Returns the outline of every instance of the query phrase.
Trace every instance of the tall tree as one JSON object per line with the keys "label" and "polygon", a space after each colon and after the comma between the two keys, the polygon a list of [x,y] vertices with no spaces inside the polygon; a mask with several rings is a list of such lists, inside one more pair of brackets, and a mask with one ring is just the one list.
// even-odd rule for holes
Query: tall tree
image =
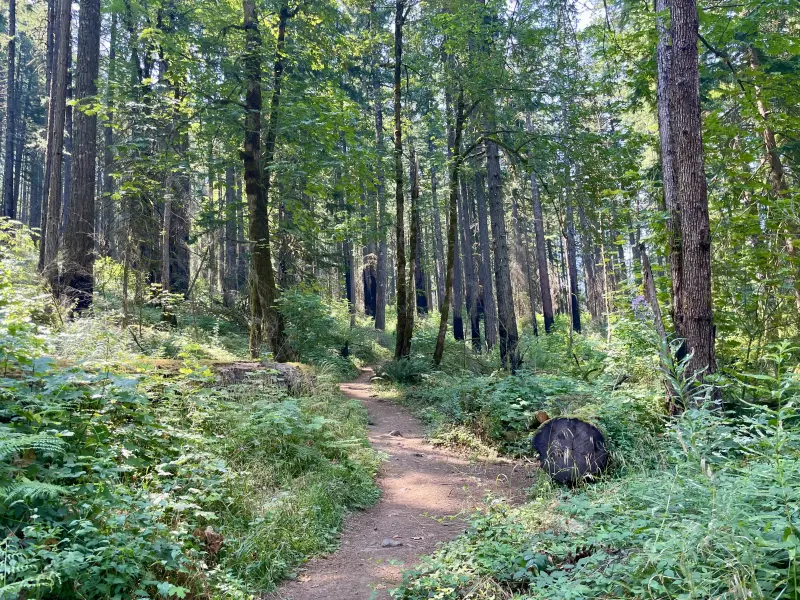
{"label": "tall tree", "polygon": [[7,61],[8,61],[6,87],[6,122],[4,160],[2,214],[12,219],[17,219],[16,199],[13,192],[14,143],[17,139],[15,134],[16,128],[16,72],[15,68],[16,60],[16,0],[9,0],[8,32]]}
{"label": "tall tree", "polygon": [[71,0],[57,0],[56,23],[54,27],[55,44],[48,114],[48,138],[46,172],[46,210],[43,214],[44,235],[40,250],[40,267],[53,283],[57,283],[57,269],[56,260],[59,248],[59,230],[61,219],[63,185],[62,178],[63,151],[66,110],[67,76],[71,46]]}
{"label": "tall tree", "polygon": [[254,357],[259,357],[263,341],[269,340],[271,349],[277,360],[285,360],[290,353],[286,343],[282,316],[276,304],[278,295],[271,255],[268,215],[268,202],[271,180],[271,167],[274,160],[283,73],[284,69],[286,28],[291,13],[286,5],[282,5],[279,12],[276,52],[273,73],[273,84],[269,118],[263,151],[261,143],[262,79],[262,38],[259,28],[255,0],[243,0],[244,25],[246,41],[246,51],[244,67],[247,86],[245,100],[246,108],[244,150],[242,154],[244,166],[245,187],[250,215],[250,240],[252,244],[250,353]]}
{"label": "tall tree", "polygon": [[395,178],[395,201],[396,213],[395,220],[397,317],[395,359],[409,357],[411,334],[407,329],[413,328],[413,324],[409,326],[407,306],[408,299],[406,273],[405,230],[404,220],[405,216],[404,187],[404,180],[402,158],[403,149],[402,136],[402,103],[401,99],[402,85],[403,29],[406,7],[405,0],[396,0],[395,9],[394,56],[393,98],[394,102],[394,156]]}
{"label": "tall tree", "polygon": [[538,267],[541,299],[544,324],[546,333],[550,333],[554,323],[554,319],[550,280],[548,267],[547,250],[545,239],[543,214],[539,186],[536,178],[536,174],[533,170],[530,176],[531,196],[534,226],[536,255]]}
{"label": "tall tree", "polygon": [[76,300],[76,308],[79,312],[89,307],[92,301],[93,285],[95,206],[97,143],[97,113],[89,103],[94,102],[97,92],[96,82],[99,72],[100,34],[100,0],[81,0],[78,36],[78,58],[76,68],[76,79],[75,96],[77,109],[74,113],[74,130],[72,172],[72,203],[64,235],[65,256],[62,279],[63,288],[67,295]]}
{"label": "tall tree", "polygon": [[672,0],[656,0],[655,7],[657,12],[656,25],[658,38],[657,45],[657,116],[659,131],[663,197],[667,216],[668,247],[671,279],[671,313],[673,326],[678,337],[682,336],[683,313],[681,288],[683,271],[681,241],[681,215],[677,195],[675,168],[675,147],[671,129],[670,106],[670,91],[672,83],[673,62],[672,53],[672,39],[670,29],[665,19]]}
{"label": "tall tree", "polygon": [[459,88],[454,109],[452,145],[450,150],[449,175],[448,234],[447,239],[447,265],[445,279],[445,295],[440,312],[440,320],[433,360],[435,365],[440,365],[443,356],[446,333],[451,301],[453,297],[453,278],[455,269],[457,230],[457,211],[459,188],[459,176],[462,160],[462,134],[466,111],[463,88]]}
{"label": "tall tree", "polygon": [[684,338],[687,349],[691,354],[690,367],[696,371],[713,373],[716,369],[711,288],[711,237],[703,147],[699,87],[698,46],[698,16],[696,0],[671,0],[672,65],[669,98],[670,132],[675,153],[674,159],[676,194],[680,208],[682,263],[683,269],[681,287],[683,317],[678,334]]}
{"label": "tall tree", "polygon": [[498,337],[497,306],[494,295],[494,288],[492,276],[490,236],[488,221],[488,213],[485,200],[486,188],[485,179],[480,169],[475,170],[475,191],[480,250],[479,278],[481,289],[481,297],[484,319],[484,335],[487,348],[490,349],[497,344]]}
{"label": "tall tree", "polygon": [[[381,56],[380,45],[376,44],[374,55],[374,64],[372,70],[372,84],[377,163],[376,180],[377,210],[377,219],[379,236],[376,269],[375,327],[381,330],[385,329],[387,298],[387,259],[388,255],[387,240],[387,222],[385,180],[383,166],[384,151],[383,108],[380,77],[378,67]],[[371,24],[376,31],[379,27],[378,15],[374,1],[370,7]]]}
{"label": "tall tree", "polygon": [[488,139],[485,143],[489,206],[494,254],[495,283],[497,292],[500,353],[502,366],[514,373],[519,364],[517,323],[514,310],[513,291],[511,282],[508,238],[502,194],[502,179],[498,145],[493,141]]}

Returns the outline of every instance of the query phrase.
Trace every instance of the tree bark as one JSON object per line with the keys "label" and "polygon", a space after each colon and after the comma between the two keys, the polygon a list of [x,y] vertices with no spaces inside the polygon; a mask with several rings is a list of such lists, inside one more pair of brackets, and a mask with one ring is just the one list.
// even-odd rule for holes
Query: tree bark
{"label": "tree bark", "polygon": [[[444,262],[444,249],[443,244],[440,211],[438,199],[437,176],[436,166],[432,165],[430,169],[432,202],[433,222],[434,254],[436,281],[437,301],[439,310],[441,310],[444,297],[444,274],[443,270]],[[433,139],[429,139],[428,144],[428,150],[433,162],[434,150]]]}
{"label": "tree bark", "polygon": [[459,89],[455,109],[453,122],[454,122],[452,142],[450,150],[449,181],[449,186],[447,262],[445,281],[445,295],[440,314],[440,320],[433,360],[435,365],[439,365],[443,356],[446,333],[451,300],[453,296],[453,278],[455,269],[457,229],[457,210],[459,187],[459,173],[462,160],[461,151],[462,133],[465,116],[465,106],[463,89]]}
{"label": "tree bark", "polygon": [[479,277],[484,318],[484,335],[487,349],[491,349],[498,342],[498,328],[497,305],[495,300],[492,276],[490,234],[488,222],[488,214],[485,197],[486,191],[485,178],[479,168],[475,170],[475,186],[476,208],[479,236],[480,252],[481,258],[479,268]]}
{"label": "tree bark", "polygon": [[61,221],[58,234],[62,244],[65,230],[71,209],[72,199],[72,167],[74,130],[73,123],[73,107],[72,102],[74,98],[73,66],[72,59],[72,39],[71,37],[68,55],[66,104],[64,142],[62,208]]}
{"label": "tree bark", "polygon": [[[16,133],[17,137],[14,155],[13,188],[12,194],[14,201],[14,218],[20,220],[23,218],[18,206],[16,206],[17,200],[20,196],[21,183],[23,178],[23,158],[25,154],[25,148],[27,140],[27,127],[30,116],[30,106],[32,91],[32,86],[34,77],[33,73],[28,73],[25,94],[24,104],[22,104],[20,90],[16,92],[17,100],[17,104],[21,109],[19,121],[19,129]],[[21,76],[18,76],[17,85],[21,84]],[[21,71],[20,66],[17,72]]]}
{"label": "tree bark", "polygon": [[545,332],[550,334],[554,321],[554,317],[547,257],[547,248],[545,240],[543,216],[540,194],[535,172],[531,172],[530,178],[532,205],[534,225],[536,253],[539,273],[540,291]]}
{"label": "tree bark", "polygon": [[17,219],[16,199],[13,190],[14,143],[16,139],[16,84],[15,79],[16,71],[15,67],[16,61],[16,0],[9,0],[8,34],[9,38],[7,49],[7,57],[8,65],[7,69],[6,102],[6,129],[3,184],[2,192],[3,196],[3,215],[12,219]]}
{"label": "tree bark", "polygon": [[643,285],[646,299],[650,306],[654,317],[654,326],[664,344],[667,339],[666,332],[663,321],[652,271],[646,249],[645,244],[641,242],[640,247],[640,251]]}
{"label": "tree bark", "polygon": [[63,148],[66,110],[67,68],[69,63],[71,19],[71,0],[58,0],[57,17],[57,25],[55,29],[55,53],[49,103],[48,134],[48,153],[49,171],[46,175],[47,181],[47,206],[44,237],[42,241],[40,257],[40,267],[53,285],[57,284],[57,268],[56,261],[59,245],[58,234],[61,220],[62,196],[62,176]]}
{"label": "tree bark", "polygon": [[228,165],[225,172],[225,211],[224,215],[225,223],[225,276],[223,298],[226,306],[230,307],[234,305],[235,292],[237,288],[236,244],[237,228],[237,210],[234,184],[235,174],[233,166]]}
{"label": "tree bark", "polygon": [[526,254],[525,246],[526,246],[523,236],[523,226],[521,222],[520,212],[516,194],[512,194],[512,222],[514,234],[514,257],[520,269],[525,275],[529,301],[529,306],[531,313],[531,322],[533,329],[534,335],[538,337],[538,325],[536,319],[536,296],[534,282],[530,263]]}
{"label": "tree bark", "polygon": [[671,13],[673,51],[672,74],[669,98],[670,128],[675,154],[676,193],[680,207],[683,274],[681,288],[684,316],[681,330],[688,352],[692,353],[690,368],[697,372],[713,373],[716,369],[711,288],[711,242],[706,179],[704,165],[699,89],[698,51],[698,14],[695,0],[672,0]]}
{"label": "tree bark", "polygon": [[93,289],[95,205],[97,142],[97,115],[86,108],[87,102],[93,101],[97,93],[96,81],[99,73],[100,33],[100,0],[81,0],[78,34],[78,56],[75,83],[76,110],[74,114],[74,130],[72,171],[72,204],[63,241],[65,252],[63,274],[63,286],[67,295],[75,301],[78,313],[91,306]]}
{"label": "tree bark", "polygon": [[114,180],[112,172],[114,161],[114,153],[113,146],[114,142],[113,125],[114,121],[112,83],[115,70],[117,35],[117,14],[112,12],[108,62],[108,77],[106,103],[107,107],[107,116],[103,128],[104,141],[102,200],[101,205],[102,216],[101,220],[102,224],[99,248],[103,254],[118,257],[119,253],[112,249],[111,243],[114,236],[113,226],[114,214],[114,203],[112,197],[114,190]]}
{"label": "tree bark", "polygon": [[[411,216],[412,220],[411,227],[410,244],[413,255],[410,261],[413,265],[413,280],[414,296],[411,303],[420,316],[427,314],[429,304],[428,289],[426,282],[427,277],[423,265],[423,238],[424,238],[419,204],[420,188],[419,184],[420,170],[419,159],[412,146],[411,153],[412,160],[411,167],[411,173],[413,177],[411,181]],[[411,313],[415,311],[410,308]]]}
{"label": "tree bark", "polygon": [[408,357],[410,353],[416,308],[415,297],[417,293],[416,282],[418,256],[418,245],[420,240],[418,227],[419,217],[418,211],[419,195],[419,167],[413,145],[409,149],[410,175],[410,193],[411,201],[410,214],[409,251],[410,249],[408,280],[406,284],[407,295],[405,308],[406,312],[406,322],[404,332],[405,336],[401,356]]}
{"label": "tree bark", "polygon": [[[671,280],[671,317],[676,336],[682,337],[683,310],[681,286],[683,275],[681,240],[681,214],[676,192],[675,165],[675,149],[671,130],[670,107],[669,99],[672,76],[672,41],[671,34],[663,16],[656,18],[656,27],[658,36],[657,51],[657,116],[659,132],[663,191],[667,217],[668,246]],[[670,10],[671,0],[656,0],[655,7],[659,14]]]}
{"label": "tree bark", "polygon": [[395,177],[395,198],[396,212],[395,221],[397,314],[395,360],[409,356],[410,348],[407,343],[410,338],[406,331],[408,314],[407,305],[408,300],[406,274],[404,186],[402,158],[402,107],[401,96],[402,74],[403,31],[405,0],[396,0],[395,10],[393,99],[394,97],[394,155]]}
{"label": "tree bark", "polygon": [[246,54],[244,68],[247,82],[246,99],[245,136],[243,158],[246,191],[250,215],[250,228],[249,235],[252,245],[250,353],[253,358],[259,357],[263,341],[269,340],[272,351],[277,361],[284,361],[290,353],[285,341],[282,317],[276,305],[278,295],[271,255],[268,215],[268,202],[271,179],[271,166],[274,159],[284,61],[286,26],[289,19],[289,10],[285,5],[280,8],[276,52],[273,74],[273,84],[270,113],[263,151],[261,144],[262,79],[261,50],[262,42],[254,0],[243,0],[244,26],[246,34]]}
{"label": "tree bark", "polygon": [[[375,316],[375,328],[381,330],[385,329],[387,298],[387,259],[388,255],[387,242],[387,221],[385,191],[385,181],[383,167],[384,148],[383,117],[381,94],[381,88],[378,67],[374,66],[372,72],[372,78],[377,162],[376,179],[378,238],[378,248],[376,265]],[[371,22],[377,31],[379,27],[377,12],[373,1],[370,8]],[[378,48],[375,53],[375,64],[380,63],[380,51]]]}
{"label": "tree bark", "polygon": [[565,167],[566,173],[565,172],[566,220],[565,234],[567,249],[567,271],[569,280],[570,310],[572,322],[572,327],[575,332],[581,333],[581,320],[578,290],[578,282],[576,240],[574,222],[574,213],[572,192],[571,185],[571,162],[567,158]]}
{"label": "tree bark", "polygon": [[478,310],[478,288],[474,260],[470,220],[467,208],[468,200],[468,191],[465,179],[461,178],[458,210],[460,235],[459,239],[464,277],[465,296],[467,312],[470,323],[471,343],[474,352],[480,353],[481,349],[480,328],[480,318]]}
{"label": "tree bark", "polygon": [[514,311],[513,293],[510,272],[510,265],[507,233],[502,198],[502,184],[498,145],[492,141],[485,142],[489,203],[494,255],[495,281],[497,292],[500,353],[503,368],[515,372],[519,364],[517,323]]}
{"label": "tree bark", "polygon": [[585,282],[587,298],[587,306],[593,319],[599,319],[603,312],[601,304],[602,302],[602,294],[598,292],[597,257],[596,259],[597,250],[592,241],[592,232],[584,208],[583,203],[579,201],[578,206],[579,225],[581,230],[581,253],[585,278]]}

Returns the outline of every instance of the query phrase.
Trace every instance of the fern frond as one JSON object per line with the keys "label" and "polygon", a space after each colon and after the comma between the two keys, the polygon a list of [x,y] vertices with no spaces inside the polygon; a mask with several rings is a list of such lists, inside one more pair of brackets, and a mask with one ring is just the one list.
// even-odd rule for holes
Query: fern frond
{"label": "fern frond", "polygon": [[7,460],[27,450],[33,450],[39,454],[52,457],[60,455],[66,451],[67,445],[63,440],[54,436],[47,434],[30,434],[28,435],[16,435],[0,440],[0,460]]}
{"label": "fern frond", "polygon": [[8,505],[18,502],[36,502],[46,500],[54,500],[62,496],[68,495],[70,492],[69,488],[44,482],[28,480],[23,480],[0,489],[0,503]]}

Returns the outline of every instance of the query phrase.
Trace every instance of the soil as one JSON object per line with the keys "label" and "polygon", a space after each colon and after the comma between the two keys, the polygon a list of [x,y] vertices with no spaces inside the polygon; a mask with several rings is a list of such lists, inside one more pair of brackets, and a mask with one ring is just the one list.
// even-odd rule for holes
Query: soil
{"label": "soil", "polygon": [[377,397],[370,383],[373,372],[366,368],[357,381],[340,385],[343,394],[364,403],[369,415],[369,440],[375,449],[389,455],[380,471],[378,481],[382,494],[376,506],[349,516],[342,533],[340,549],[333,554],[312,559],[299,570],[296,579],[288,581],[267,599],[274,600],[382,600],[390,598],[389,591],[400,583],[402,570],[413,567],[422,555],[432,553],[437,546],[456,537],[464,531],[465,519],[489,494],[516,502],[524,500],[524,489],[531,486],[530,473],[533,467],[508,461],[474,461],[451,450],[435,447],[425,441],[423,424],[402,407]]}

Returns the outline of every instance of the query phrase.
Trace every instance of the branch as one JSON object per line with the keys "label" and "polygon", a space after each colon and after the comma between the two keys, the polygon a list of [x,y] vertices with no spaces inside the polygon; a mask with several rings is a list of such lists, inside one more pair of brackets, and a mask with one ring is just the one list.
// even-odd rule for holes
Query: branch
{"label": "branch", "polygon": [[742,82],[739,78],[729,56],[726,52],[717,49],[710,44],[702,35],[698,33],[698,38],[705,47],[716,56],[724,61],[724,62],[732,74],[742,91],[746,93],[746,90]]}

